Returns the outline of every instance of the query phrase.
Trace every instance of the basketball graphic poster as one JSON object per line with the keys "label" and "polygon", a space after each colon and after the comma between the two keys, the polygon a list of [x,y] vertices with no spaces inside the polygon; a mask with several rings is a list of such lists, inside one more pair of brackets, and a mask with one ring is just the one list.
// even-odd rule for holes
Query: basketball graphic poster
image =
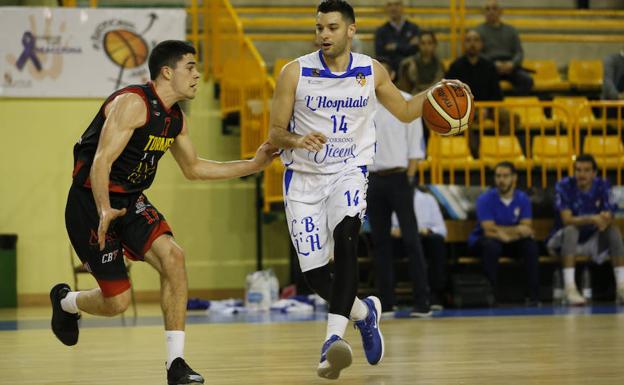
{"label": "basketball graphic poster", "polygon": [[91,97],[96,98],[106,97],[115,90],[130,84],[144,83],[150,79],[147,60],[152,47],[160,41],[170,39],[185,40],[186,12],[182,9],[77,8],[17,7],[0,7],[0,24],[2,28],[3,42],[0,46],[0,97],[57,98]]}

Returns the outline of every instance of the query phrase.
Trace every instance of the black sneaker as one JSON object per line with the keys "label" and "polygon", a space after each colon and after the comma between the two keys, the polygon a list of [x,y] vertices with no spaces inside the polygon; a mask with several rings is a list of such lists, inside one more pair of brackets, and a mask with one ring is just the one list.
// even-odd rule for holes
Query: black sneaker
{"label": "black sneaker", "polygon": [[167,380],[169,385],[179,385],[202,384],[204,383],[204,378],[199,374],[192,370],[182,358],[178,357],[172,362],[170,367],[167,371]]}
{"label": "black sneaker", "polygon": [[61,306],[61,301],[71,290],[68,284],[62,283],[53,287],[50,292],[50,298],[52,306],[52,312],[51,327],[53,332],[60,341],[67,346],[74,346],[78,341],[79,334],[78,321],[80,318],[80,314],[74,314],[64,311]]}
{"label": "black sneaker", "polygon": [[414,307],[410,313],[411,318],[412,317],[419,318],[427,318],[431,317],[433,313],[429,305],[430,304],[425,303],[425,304],[418,305],[414,306]]}

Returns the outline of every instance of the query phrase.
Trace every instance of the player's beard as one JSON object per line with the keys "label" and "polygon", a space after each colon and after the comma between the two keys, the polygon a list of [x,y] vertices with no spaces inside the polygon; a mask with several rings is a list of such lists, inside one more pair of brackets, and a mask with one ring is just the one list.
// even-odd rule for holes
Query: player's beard
{"label": "player's beard", "polygon": [[513,188],[513,184],[511,182],[510,184],[506,186],[504,185],[497,185],[497,188],[499,192],[499,195],[504,195],[508,193]]}
{"label": "player's beard", "polygon": [[348,45],[348,37],[347,39],[346,35],[340,44],[336,43],[333,44],[332,49],[329,50],[329,52],[325,53],[325,56],[329,58],[334,59],[340,56],[346,52]]}

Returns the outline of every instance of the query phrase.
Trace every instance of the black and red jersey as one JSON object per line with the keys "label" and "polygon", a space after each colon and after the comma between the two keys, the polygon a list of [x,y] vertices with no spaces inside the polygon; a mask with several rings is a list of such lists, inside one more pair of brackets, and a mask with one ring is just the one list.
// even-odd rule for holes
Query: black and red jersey
{"label": "black and red jersey", "polygon": [[105,120],[105,107],[117,96],[124,93],[134,93],[142,97],[145,102],[147,109],[146,123],[135,130],[127,145],[119,156],[112,164],[110,175],[109,191],[120,193],[134,193],[142,191],[150,187],[155,177],[158,161],[173,143],[183,127],[183,118],[181,109],[176,102],[169,110],[165,107],[155,91],[152,82],[142,85],[132,85],[119,90],[108,97],[91,123],[74,147],[74,184],[90,188],[91,184],[89,177],[91,167]]}

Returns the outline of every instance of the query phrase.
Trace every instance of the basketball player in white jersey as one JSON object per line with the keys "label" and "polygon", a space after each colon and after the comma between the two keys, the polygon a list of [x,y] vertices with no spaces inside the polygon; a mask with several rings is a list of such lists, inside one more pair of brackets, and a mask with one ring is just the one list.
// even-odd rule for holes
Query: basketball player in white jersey
{"label": "basketball player in white jersey", "polygon": [[[381,308],[379,299],[371,296],[362,300],[357,298],[358,275],[356,249],[360,225],[366,209],[367,173],[366,166],[372,163],[375,150],[375,128],[373,122],[377,99],[394,115],[402,121],[409,122],[421,116],[425,91],[406,101],[391,81],[387,71],[376,61],[365,55],[350,52],[351,42],[356,31],[354,10],[345,0],[323,0],[317,8],[316,35],[321,49],[287,64],[277,80],[270,121],[270,142],[283,149],[281,156],[286,169],[284,177],[285,209],[292,242],[298,254],[300,265],[309,286],[319,295],[329,301],[329,309],[326,339],[323,345],[317,373],[322,378],[337,379],[341,370],[352,364],[351,347],[342,338],[350,318],[361,333],[367,361],[373,365],[380,363],[384,353],[384,343],[379,327]],[[334,273],[330,274],[328,263],[334,257]]]}

